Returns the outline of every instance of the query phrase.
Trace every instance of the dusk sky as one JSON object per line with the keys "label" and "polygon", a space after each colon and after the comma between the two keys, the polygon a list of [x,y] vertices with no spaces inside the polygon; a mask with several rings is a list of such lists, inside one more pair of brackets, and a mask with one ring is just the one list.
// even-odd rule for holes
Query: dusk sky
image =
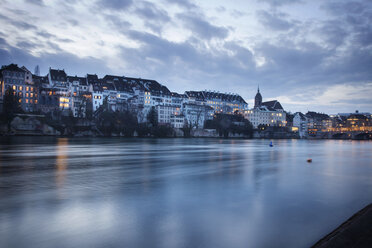
{"label": "dusk sky", "polygon": [[259,84],[264,101],[274,99],[281,101],[285,110],[307,112],[308,110],[329,113],[364,111],[372,112],[372,1],[274,0],[235,0],[231,1],[203,0],[170,0],[142,1],[138,0],[84,1],[0,0],[0,65],[12,63],[26,66],[33,72],[36,65],[40,66],[41,75],[46,75],[49,67],[63,69],[70,75],[83,76],[87,73],[96,73],[100,76],[111,74],[154,79],[165,85],[172,91],[182,93],[186,90],[210,90],[238,93],[253,107],[253,100]]}

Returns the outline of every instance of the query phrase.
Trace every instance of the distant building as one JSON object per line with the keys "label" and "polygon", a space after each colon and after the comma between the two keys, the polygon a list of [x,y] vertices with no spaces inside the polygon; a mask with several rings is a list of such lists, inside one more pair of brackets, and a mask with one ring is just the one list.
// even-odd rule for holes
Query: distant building
{"label": "distant building", "polygon": [[332,127],[332,122],[330,118],[327,114],[314,112],[313,111],[309,111],[306,114],[308,125],[308,134],[312,136],[314,136],[318,133],[316,132],[326,131],[327,129]]}
{"label": "distant building", "polygon": [[0,91],[1,95],[0,100],[2,103],[6,90],[12,89],[14,93],[19,99],[20,104],[24,112],[31,112],[36,111],[36,106],[38,103],[38,93],[37,89],[31,81],[26,77],[30,77],[29,72],[25,67],[20,68],[15,64],[11,64],[7,66],[2,66],[0,71],[1,77],[1,84]]}
{"label": "distant building", "polygon": [[262,102],[262,96],[258,90],[258,91],[255,97],[255,103],[254,108],[246,111],[244,115],[246,119],[248,119],[252,124],[254,128],[258,128],[259,125],[285,127],[287,123],[286,118],[286,114],[281,104],[276,100],[266,102]]}
{"label": "distant building", "polygon": [[293,120],[293,126],[292,131],[294,131],[298,132],[298,133],[301,138],[306,137],[307,137],[308,133],[308,122],[307,118],[304,114],[300,112],[296,112],[294,115]]}
{"label": "distant building", "polygon": [[240,95],[236,94],[221,93],[217,92],[207,91],[202,91],[202,93],[206,102],[206,104],[213,108],[215,113],[220,113],[231,114],[238,113],[242,114],[248,109],[248,105]]}
{"label": "distant building", "polygon": [[206,120],[212,120],[213,118],[214,113],[214,109],[208,105],[204,105],[192,103],[184,103],[183,106],[183,113],[185,116],[185,122],[186,120],[188,126],[194,128],[204,128],[204,124]]}

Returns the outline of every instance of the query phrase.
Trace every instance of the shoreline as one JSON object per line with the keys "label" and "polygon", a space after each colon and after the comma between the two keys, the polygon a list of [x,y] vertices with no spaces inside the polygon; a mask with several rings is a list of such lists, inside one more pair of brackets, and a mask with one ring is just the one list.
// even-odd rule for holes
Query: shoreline
{"label": "shoreline", "polygon": [[371,139],[355,139],[325,138],[303,138],[287,137],[289,138],[283,137],[243,137],[235,136],[237,137],[232,136],[227,137],[213,136],[191,136],[187,137],[181,136],[157,137],[151,136],[142,136],[144,137],[134,136],[130,137],[117,135],[108,136],[96,135],[76,135],[68,136],[70,135],[40,134],[0,134],[0,137],[44,137],[67,138],[113,138],[136,139],[171,139],[175,138],[184,139],[194,139],[203,138],[220,139],[224,139],[253,140],[306,140],[310,141],[317,140],[334,140],[357,141],[371,141]]}
{"label": "shoreline", "polygon": [[369,205],[360,210],[331,232],[314,244],[311,248],[320,248],[337,247],[342,248],[347,247],[362,248],[372,247],[372,204]]}

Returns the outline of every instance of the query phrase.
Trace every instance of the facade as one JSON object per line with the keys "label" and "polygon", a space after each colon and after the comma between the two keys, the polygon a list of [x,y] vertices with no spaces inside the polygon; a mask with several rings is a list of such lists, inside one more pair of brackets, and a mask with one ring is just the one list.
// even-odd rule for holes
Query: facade
{"label": "facade", "polygon": [[329,128],[332,127],[332,122],[329,116],[325,114],[321,113],[314,112],[309,110],[307,114],[306,112],[306,116],[308,124],[308,135],[313,136],[315,136],[318,132],[325,131]]}
{"label": "facade", "polygon": [[214,109],[208,105],[204,105],[192,103],[184,103],[183,106],[183,113],[185,117],[185,120],[188,126],[194,128],[204,128],[204,124],[206,120],[212,120],[213,118],[214,113]]}
{"label": "facade", "polygon": [[194,128],[203,128],[205,121],[213,119],[215,113],[223,113],[227,114],[244,113],[248,106],[244,99],[238,95],[208,91],[186,91],[184,95],[174,92],[170,92],[168,88],[154,80],[111,75],[107,75],[101,78],[93,74],[88,74],[84,77],[70,76],[63,70],[50,68],[46,76],[33,75],[26,67],[19,68],[16,64],[2,67],[0,77],[0,105],[3,98],[4,92],[8,87],[12,88],[19,97],[25,112],[39,111],[43,113],[47,113],[58,110],[65,114],[71,114],[75,117],[84,118],[89,108],[93,115],[106,102],[110,110],[117,111],[129,110],[137,114],[138,122],[146,122],[147,113],[153,106],[157,110],[159,124],[169,124],[175,128],[183,128],[186,123]]}
{"label": "facade", "polygon": [[8,89],[12,89],[14,94],[17,96],[20,103],[21,108],[26,112],[32,112],[36,111],[36,109],[38,102],[38,90],[30,80],[25,81],[28,76],[29,78],[29,71],[24,67],[20,68],[15,64],[9,64],[11,65],[1,67],[1,101],[3,101],[4,95]]}
{"label": "facade", "polygon": [[297,131],[300,137],[303,138],[303,137],[307,137],[308,133],[308,121],[306,116],[300,112],[296,112],[294,115],[293,120],[293,131]]}
{"label": "facade", "polygon": [[278,126],[282,127],[286,126],[286,113],[284,112],[277,111],[273,109],[269,109],[269,108],[265,106],[261,106],[261,107],[251,109],[251,110],[246,111],[245,116],[245,118],[249,120],[252,124],[254,128],[258,128],[259,125],[272,126]]}
{"label": "facade", "polygon": [[255,97],[255,104],[253,109],[247,110],[244,114],[245,118],[249,120],[252,124],[254,128],[258,128],[260,125],[285,127],[287,125],[286,114],[283,108],[280,103],[276,100],[266,102],[262,102],[262,96],[258,88],[257,93]]}
{"label": "facade", "polygon": [[172,128],[177,128],[179,129],[184,127],[185,125],[185,119],[184,115],[171,115],[170,119],[170,123]]}

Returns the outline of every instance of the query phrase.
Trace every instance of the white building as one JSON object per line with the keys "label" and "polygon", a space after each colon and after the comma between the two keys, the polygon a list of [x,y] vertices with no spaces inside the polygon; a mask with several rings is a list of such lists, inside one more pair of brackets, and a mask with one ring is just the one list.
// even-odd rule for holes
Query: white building
{"label": "white building", "polygon": [[161,124],[170,124],[171,122],[171,117],[173,116],[177,116],[181,114],[181,112],[180,108],[177,107],[172,105],[157,105],[156,108],[158,116],[158,123]]}
{"label": "white building", "polygon": [[183,128],[185,124],[185,119],[184,115],[171,115],[170,121],[171,121],[170,123],[172,128]]}
{"label": "white building", "polygon": [[253,109],[249,110],[244,113],[245,118],[249,120],[252,124],[255,129],[260,125],[273,126],[285,127],[287,123],[286,118],[286,114],[283,108],[280,103],[276,100],[269,101],[265,102],[262,102],[262,97],[260,93],[259,88],[255,97],[255,104]]}
{"label": "white building", "polygon": [[296,112],[294,115],[293,122],[293,127],[295,128],[291,130],[298,131],[300,137],[306,137],[308,134],[308,120],[306,116],[300,112]]}
{"label": "white building", "polygon": [[248,105],[240,95],[236,94],[207,91],[202,91],[205,100],[207,105],[211,106],[214,110],[215,113],[220,113],[233,114],[237,112],[241,114],[245,113],[246,110],[248,110]]}
{"label": "white building", "polygon": [[214,110],[212,107],[205,105],[198,104],[192,103],[184,103],[183,106],[183,113],[185,117],[185,120],[190,127],[195,128],[204,128],[204,124],[206,120],[213,120]]}
{"label": "white building", "polygon": [[273,126],[277,126],[284,127],[286,124],[286,113],[284,112],[278,111],[274,109],[271,109],[265,106],[261,106],[261,107],[254,108],[245,112],[245,118],[249,120],[252,124],[254,128],[256,128],[260,125]]}

